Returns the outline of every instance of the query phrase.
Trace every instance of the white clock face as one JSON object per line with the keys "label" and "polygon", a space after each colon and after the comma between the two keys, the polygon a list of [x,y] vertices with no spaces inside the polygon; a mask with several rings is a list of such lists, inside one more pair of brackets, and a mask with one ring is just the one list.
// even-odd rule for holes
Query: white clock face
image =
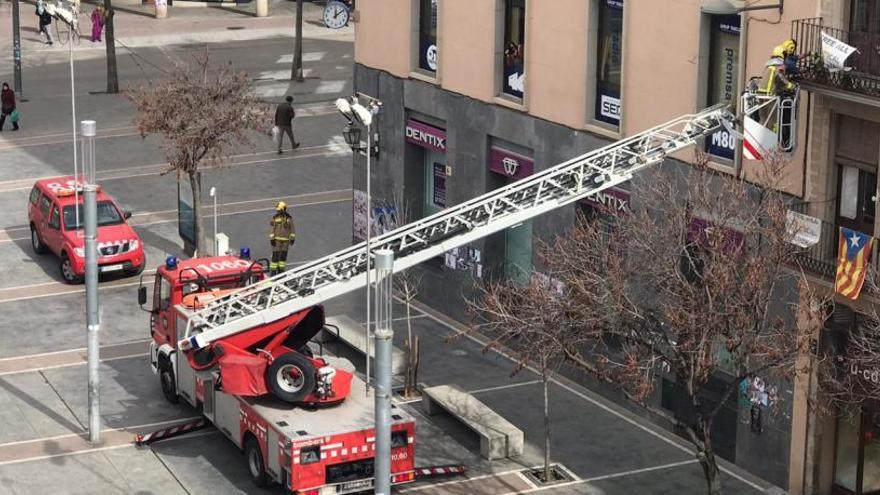
{"label": "white clock face", "polygon": [[326,26],[332,29],[338,29],[347,25],[349,20],[349,11],[344,3],[337,1],[331,1],[326,6],[323,13],[323,19]]}

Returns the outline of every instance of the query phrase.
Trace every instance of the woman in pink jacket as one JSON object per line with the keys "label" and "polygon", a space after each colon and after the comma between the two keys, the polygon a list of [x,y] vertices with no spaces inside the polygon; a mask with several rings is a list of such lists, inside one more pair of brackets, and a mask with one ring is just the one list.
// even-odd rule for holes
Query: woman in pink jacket
{"label": "woman in pink jacket", "polygon": [[91,40],[93,42],[100,42],[105,20],[104,11],[103,6],[98,6],[91,14],[92,29]]}

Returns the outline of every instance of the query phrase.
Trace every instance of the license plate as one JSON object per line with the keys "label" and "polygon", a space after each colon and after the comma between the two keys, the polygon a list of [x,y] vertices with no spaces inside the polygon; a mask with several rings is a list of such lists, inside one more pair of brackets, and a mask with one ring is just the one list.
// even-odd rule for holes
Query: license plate
{"label": "license plate", "polygon": [[361,480],[352,482],[344,483],[340,486],[340,491],[346,491],[356,489],[367,488],[372,487],[372,482],[371,478],[366,480]]}
{"label": "license plate", "polygon": [[124,265],[122,264],[115,264],[113,265],[109,265],[101,266],[100,268],[100,272],[108,272],[122,270]]}

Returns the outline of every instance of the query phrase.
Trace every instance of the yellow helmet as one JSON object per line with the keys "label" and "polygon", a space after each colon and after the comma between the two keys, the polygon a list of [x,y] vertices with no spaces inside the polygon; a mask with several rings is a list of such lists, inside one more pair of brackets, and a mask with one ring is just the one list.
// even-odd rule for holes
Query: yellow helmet
{"label": "yellow helmet", "polygon": [[788,39],[781,44],[784,53],[788,54],[792,54],[795,52],[796,48],[796,42],[792,39]]}
{"label": "yellow helmet", "polygon": [[784,58],[785,56],[785,51],[783,47],[783,45],[779,45],[774,48],[772,52],[772,56],[775,57]]}
{"label": "yellow helmet", "polygon": [[276,210],[279,211],[285,210],[287,207],[286,203],[283,201],[279,201],[276,206]]}

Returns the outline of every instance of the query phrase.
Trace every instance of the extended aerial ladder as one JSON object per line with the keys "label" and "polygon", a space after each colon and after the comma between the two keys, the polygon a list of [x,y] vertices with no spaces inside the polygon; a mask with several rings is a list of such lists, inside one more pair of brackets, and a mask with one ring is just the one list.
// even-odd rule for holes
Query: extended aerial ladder
{"label": "extended aerial ladder", "polygon": [[[734,117],[723,104],[682,117],[593,151],[473,199],[396,229],[373,239],[370,250],[388,249],[394,253],[394,272],[401,271],[446,252],[629,180],[636,173],[665,159],[668,155],[697,144],[698,140],[724,127],[732,130]],[[276,321],[289,315],[364,286],[366,282],[367,252],[365,243],[360,243],[220,298],[191,315],[179,344],[181,350],[198,350],[218,340],[258,326]]]}

